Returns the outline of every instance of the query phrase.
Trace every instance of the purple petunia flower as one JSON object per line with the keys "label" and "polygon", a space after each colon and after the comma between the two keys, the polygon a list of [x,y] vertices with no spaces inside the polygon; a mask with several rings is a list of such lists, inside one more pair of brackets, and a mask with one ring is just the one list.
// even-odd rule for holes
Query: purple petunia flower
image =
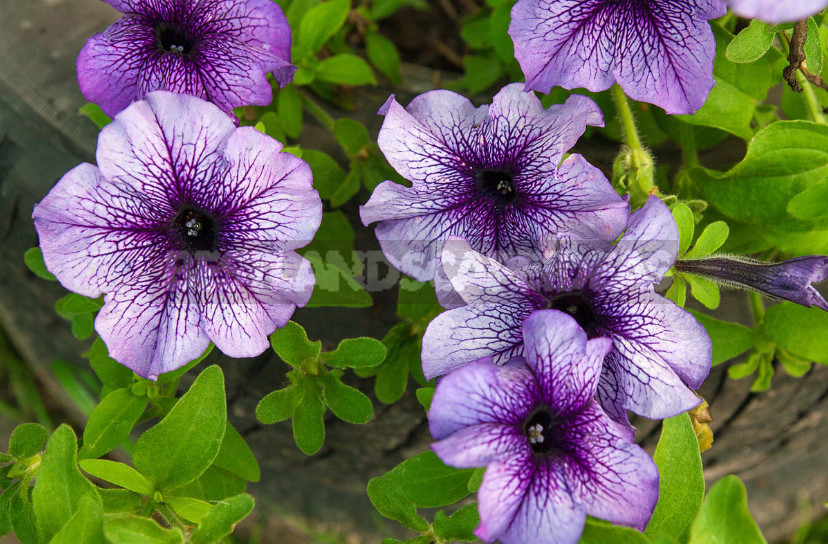
{"label": "purple petunia flower", "polygon": [[741,17],[750,18],[757,18],[770,23],[792,22],[804,19],[828,7],[828,1],[824,0],[726,0],[733,12]]}
{"label": "purple petunia flower", "polygon": [[594,92],[606,90],[616,81],[631,98],[656,104],[670,113],[692,113],[701,107],[714,83],[712,75],[715,41],[707,20],[726,14],[724,4],[719,0],[519,0],[512,9],[509,31],[515,45],[515,55],[526,77],[526,87],[548,93],[554,85],[570,89],[582,87]]}
{"label": "purple petunia flower", "polygon": [[410,189],[388,180],[380,184],[360,211],[364,225],[377,222],[376,235],[387,258],[396,268],[420,281],[433,280],[443,242],[451,235],[464,237],[474,249],[502,261],[514,255],[538,256],[537,241],[562,228],[591,231],[611,240],[621,232],[629,215],[628,207],[601,172],[576,154],[561,160],[588,125],[602,126],[604,120],[595,102],[583,96],[571,96],[566,103],[544,109],[535,94],[523,92],[520,83],[505,86],[494,98],[491,106],[474,107],[468,99],[449,91],[431,91],[417,97],[404,109],[391,97],[381,111],[386,116],[377,142],[391,165],[414,185]]}
{"label": "purple petunia flower", "polygon": [[287,323],[295,308],[308,302],[315,281],[309,262],[293,251],[311,241],[321,221],[322,203],[312,184],[310,168],[304,161],[281,151],[280,143],[250,127],[236,129],[231,119],[214,105],[197,98],[157,91],[123,111],[99,135],[96,166],[84,163],[69,171],[34,209],[33,216],[47,268],[70,290],[92,298],[105,294],[105,303],[94,324],[115,359],[151,380],[200,356],[211,340],[221,351],[236,358],[259,355],[268,347],[268,334]]}
{"label": "purple petunia flower", "polygon": [[651,197],[645,206],[632,214],[626,234],[615,244],[563,235],[550,240],[546,261],[514,271],[473,251],[464,241],[453,239],[443,251],[443,268],[454,288],[468,305],[441,313],[430,323],[423,338],[422,365],[427,379],[444,374],[467,363],[489,356],[499,365],[523,353],[525,343],[520,330],[523,321],[535,311],[550,308],[563,311],[573,316],[591,338],[604,337],[613,339],[613,348],[606,357],[598,391],[598,398],[605,410],[618,421],[626,421],[626,409],[655,420],[670,417],[699,405],[699,399],[688,387],[697,390],[711,368],[711,342],[704,329],[691,314],[654,292],[654,288],[674,262],[678,251],[678,230],[669,210],[657,197]]}
{"label": "purple petunia flower", "polygon": [[229,114],[236,107],[247,105],[268,105],[272,99],[272,89],[265,75],[271,71],[281,87],[290,82],[296,69],[290,62],[291,30],[281,8],[271,0],[103,0],[125,14],[103,33],[92,36],[81,51],[77,63],[78,78],[81,91],[87,99],[100,105],[104,112],[112,116],[153,90],[164,90],[196,96],[212,102]]}
{"label": "purple petunia flower", "polygon": [[490,360],[481,360],[453,372],[438,382],[429,414],[430,430],[438,441],[431,446],[444,463],[461,468],[488,466],[478,496],[481,521],[474,534],[488,542],[498,539],[504,544],[574,544],[580,538],[587,514],[617,523],[644,529],[658,499],[658,470],[653,462],[642,449],[632,443],[632,432],[613,423],[593,399],[604,357],[611,348],[611,340],[602,337],[589,340],[574,319],[561,312],[552,310],[536,312],[523,323],[527,359],[515,358],[502,367],[493,366]]}
{"label": "purple petunia flower", "polygon": [[740,256],[714,256],[702,259],[677,261],[675,265],[676,270],[707,277],[724,284],[758,291],[772,298],[786,300],[808,307],[815,306],[828,312],[828,303],[812,284],[821,282],[828,279],[828,256],[810,256],[794,258],[780,263],[763,262]]}

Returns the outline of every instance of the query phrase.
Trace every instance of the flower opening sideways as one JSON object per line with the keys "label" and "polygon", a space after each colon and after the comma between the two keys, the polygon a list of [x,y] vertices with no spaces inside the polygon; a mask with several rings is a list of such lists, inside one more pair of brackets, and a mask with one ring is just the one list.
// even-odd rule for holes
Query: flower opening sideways
{"label": "flower opening sideways", "polygon": [[268,105],[272,99],[272,90],[266,76],[271,71],[281,87],[290,82],[296,69],[290,62],[291,31],[286,18],[278,5],[270,0],[104,0],[125,14],[106,30],[91,37],[80,53],[77,63],[78,79],[81,91],[87,99],[98,104],[110,117],[153,90],[164,90],[196,96],[212,102],[231,115],[233,108],[246,105]]}
{"label": "flower opening sideways", "polygon": [[315,282],[310,264],[293,250],[309,243],[321,222],[322,202],[313,187],[310,168],[302,159],[280,151],[282,144],[250,127],[236,129],[230,118],[214,105],[194,97],[157,91],[123,111],[99,135],[96,166],[84,163],[69,171],[35,208],[33,216],[46,266],[66,288],[91,298],[106,294],[94,326],[116,360],[151,380],[198,357],[211,341],[223,352],[236,358],[261,354],[269,346],[267,336],[288,321],[295,308],[308,302]]}

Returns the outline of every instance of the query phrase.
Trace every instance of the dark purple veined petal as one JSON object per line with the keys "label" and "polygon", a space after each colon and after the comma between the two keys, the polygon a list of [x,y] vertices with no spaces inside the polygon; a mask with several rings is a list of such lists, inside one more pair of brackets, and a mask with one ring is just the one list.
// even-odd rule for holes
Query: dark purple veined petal
{"label": "dark purple veined petal", "polygon": [[770,23],[792,22],[804,19],[828,7],[828,1],[824,0],[727,0],[728,5],[739,17],[752,18],[757,18]]}
{"label": "dark purple veined petal", "polygon": [[108,2],[124,13],[123,17],[103,32],[90,38],[78,57],[77,67],[80,89],[87,99],[100,105],[107,114],[113,115],[153,90],[165,90],[196,96],[214,103],[228,114],[236,107],[250,104],[265,105],[271,102],[272,92],[266,76],[271,71],[281,87],[290,81],[296,68],[290,64],[291,33],[286,19],[278,5],[267,0],[229,0],[113,1]]}
{"label": "dark purple veined petal", "polygon": [[724,15],[724,5],[718,0],[657,0],[646,2],[635,0],[520,0],[513,8],[509,32],[515,44],[515,54],[526,76],[527,87],[546,93],[553,87],[559,85],[569,89],[581,87],[594,91],[603,91],[617,81],[631,98],[656,104],[670,113],[692,113],[701,107],[714,83],[712,72],[715,42],[707,20]]}
{"label": "dark purple veined petal", "polygon": [[765,262],[739,256],[713,256],[704,259],[679,261],[675,264],[677,270],[707,277],[724,284],[754,290],[775,299],[787,300],[808,307],[815,306],[828,312],[828,303],[813,285],[828,279],[828,256],[809,256],[793,258],[779,263]]}
{"label": "dark purple veined petal", "polygon": [[288,321],[296,307],[308,302],[315,282],[309,262],[292,251],[309,243],[321,221],[322,204],[312,185],[310,167],[295,156],[281,152],[281,144],[249,127],[236,130],[231,120],[214,105],[194,97],[158,91],[123,111],[100,133],[97,157],[100,167],[84,164],[67,173],[33,211],[46,266],[69,289],[94,298],[105,292],[105,304],[95,322],[113,357],[147,378],[180,367],[201,354],[210,340],[229,356],[254,356],[268,348],[267,336]]}

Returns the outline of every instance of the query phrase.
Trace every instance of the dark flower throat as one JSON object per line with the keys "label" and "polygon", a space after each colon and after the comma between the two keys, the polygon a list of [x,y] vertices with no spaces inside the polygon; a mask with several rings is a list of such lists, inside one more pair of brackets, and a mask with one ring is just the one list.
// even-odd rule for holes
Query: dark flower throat
{"label": "dark flower throat", "polygon": [[550,298],[547,303],[547,309],[554,309],[568,314],[574,318],[590,339],[600,336],[601,321],[595,313],[590,302],[587,297],[580,293],[569,293],[556,296]]}
{"label": "dark flower throat", "polygon": [[551,452],[556,446],[555,434],[557,426],[550,412],[545,408],[539,408],[532,413],[527,419],[523,426],[524,434],[529,442],[532,451],[537,455],[545,455]]}
{"label": "dark flower throat", "polygon": [[507,204],[513,201],[516,196],[514,181],[512,175],[508,171],[492,169],[483,169],[476,172],[475,176],[479,189],[486,195],[493,198],[500,204]]}
{"label": "dark flower throat", "polygon": [[167,24],[162,22],[157,25],[155,29],[156,37],[156,45],[159,49],[164,51],[186,55],[190,54],[194,45],[193,41],[182,32]]}
{"label": "dark flower throat", "polygon": [[185,249],[191,254],[203,252],[212,252],[216,251],[217,234],[216,229],[216,221],[208,214],[192,208],[184,207],[179,213],[173,222]]}

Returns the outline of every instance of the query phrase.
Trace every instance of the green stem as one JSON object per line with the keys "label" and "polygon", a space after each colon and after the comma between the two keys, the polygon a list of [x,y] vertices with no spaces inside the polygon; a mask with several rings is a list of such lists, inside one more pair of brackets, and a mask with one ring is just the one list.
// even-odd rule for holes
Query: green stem
{"label": "green stem", "polygon": [[688,123],[680,122],[680,143],[684,165],[684,169],[688,170],[699,165],[696,143],[695,138],[694,127]]}
{"label": "green stem", "polygon": [[749,295],[750,305],[754,320],[755,327],[760,326],[764,320],[765,312],[764,302],[759,294],[755,292],[751,292]]}
{"label": "green stem", "polygon": [[171,526],[179,528],[182,532],[182,533],[187,534],[187,527],[169,506],[163,503],[157,503],[157,510],[165,519]]}
{"label": "green stem", "polygon": [[306,93],[302,92],[301,95],[304,106],[316,119],[330,130],[333,131],[335,122],[333,118],[329,115],[310,97]]}
{"label": "green stem", "polygon": [[808,108],[815,122],[822,124],[828,124],[822,107],[810,83],[801,72],[797,72],[796,76],[803,90],[803,94],[805,98]]}
{"label": "green stem", "polygon": [[626,96],[623,90],[618,84],[614,84],[611,88],[611,95],[617,110],[622,130],[624,142],[631,150],[643,149],[637,130],[633,114]]}

